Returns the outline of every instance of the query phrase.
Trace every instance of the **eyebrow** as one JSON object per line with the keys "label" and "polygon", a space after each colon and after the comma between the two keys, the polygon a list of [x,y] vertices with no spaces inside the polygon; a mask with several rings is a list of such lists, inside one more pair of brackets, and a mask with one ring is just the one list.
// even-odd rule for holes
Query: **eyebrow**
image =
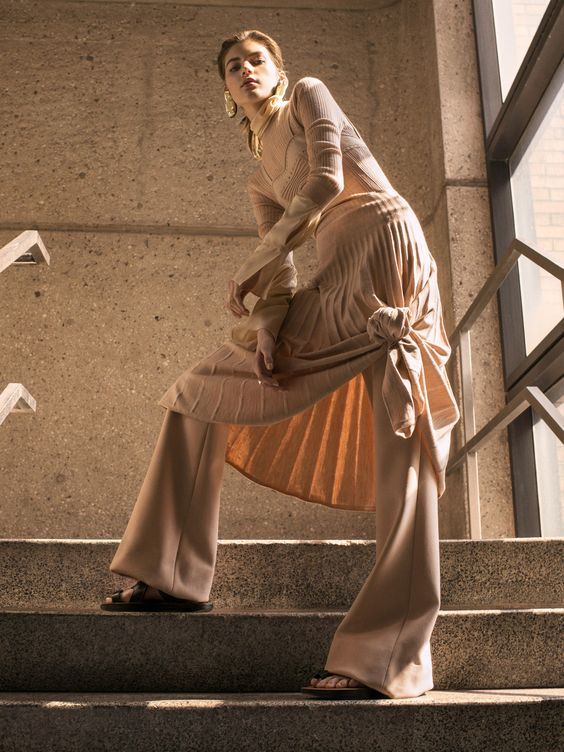
{"label": "eyebrow", "polygon": [[[241,59],[241,57],[233,57],[226,62],[226,66],[229,65],[230,62]],[[261,50],[256,50],[250,53],[249,52],[249,57],[254,55],[257,54],[263,54]]]}

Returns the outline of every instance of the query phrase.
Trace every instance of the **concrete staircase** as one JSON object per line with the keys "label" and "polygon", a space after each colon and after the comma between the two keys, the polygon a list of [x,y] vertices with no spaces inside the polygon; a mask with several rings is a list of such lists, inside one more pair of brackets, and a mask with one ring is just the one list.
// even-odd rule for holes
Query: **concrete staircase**
{"label": "concrete staircase", "polygon": [[563,631],[564,619],[564,538],[466,541],[441,540],[442,606],[432,638],[435,689],[420,697],[398,700],[326,701],[308,697],[298,691],[323,664],[332,635],[374,563],[374,541],[220,541],[214,586],[210,596],[215,608],[210,613],[109,613],[98,608],[106,594],[133,581],[112,575],[108,569],[117,540],[0,540],[0,750],[238,750],[264,750],[274,747],[287,750],[508,750],[563,749],[564,671]]}

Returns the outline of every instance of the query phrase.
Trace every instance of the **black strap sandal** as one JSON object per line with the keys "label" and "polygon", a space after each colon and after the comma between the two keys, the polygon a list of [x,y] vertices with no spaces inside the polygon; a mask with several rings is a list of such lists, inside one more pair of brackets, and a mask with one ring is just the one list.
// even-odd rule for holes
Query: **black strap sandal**
{"label": "black strap sandal", "polygon": [[200,602],[176,597],[161,590],[157,589],[163,600],[153,598],[145,599],[146,592],[149,586],[148,584],[142,581],[138,581],[133,587],[133,592],[129,601],[127,602],[121,600],[121,594],[126,588],[122,588],[111,595],[112,603],[101,603],[100,607],[105,610],[120,611],[184,611],[182,612],[208,611],[212,610],[214,604],[210,601],[206,601]]}
{"label": "black strap sandal", "polygon": [[[356,687],[316,687],[309,685],[301,688],[301,691],[306,694],[325,699],[367,699],[371,698],[384,699],[390,699],[388,696],[368,686]],[[314,674],[313,678],[322,679],[336,674],[336,673],[323,669]]]}

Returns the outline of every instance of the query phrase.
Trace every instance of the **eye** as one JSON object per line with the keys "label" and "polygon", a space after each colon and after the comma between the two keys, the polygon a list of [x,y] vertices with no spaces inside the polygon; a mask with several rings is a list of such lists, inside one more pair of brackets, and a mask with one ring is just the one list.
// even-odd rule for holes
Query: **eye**
{"label": "eye", "polygon": [[[257,65],[265,62],[265,60],[261,58],[253,60],[253,65]],[[229,69],[231,73],[232,72],[238,69],[239,65],[240,64],[235,64]]]}

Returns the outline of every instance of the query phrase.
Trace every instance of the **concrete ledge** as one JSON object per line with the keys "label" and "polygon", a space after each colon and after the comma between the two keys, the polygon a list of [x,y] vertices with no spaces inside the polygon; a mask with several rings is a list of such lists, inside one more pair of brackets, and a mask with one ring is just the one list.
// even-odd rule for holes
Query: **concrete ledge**
{"label": "concrete ledge", "polygon": [[[220,540],[214,582],[210,597],[217,609],[299,608],[348,609],[373,565],[376,553],[375,541],[365,540]],[[440,541],[442,609],[564,607],[564,583],[561,576],[561,563],[564,558],[564,538],[472,540],[444,540]],[[18,607],[54,605],[85,607],[97,606],[106,594],[135,582],[131,578],[116,576],[108,570],[119,540],[47,539],[0,539],[0,607]],[[346,577],[334,576],[345,571]]]}
{"label": "concrete ledge", "polygon": [[[323,665],[334,633],[345,612],[339,611],[292,611],[260,610],[243,612],[234,610],[188,613],[109,612],[98,608],[83,609],[6,610],[0,613],[0,691],[69,691],[295,692]],[[514,687],[560,687],[564,673],[564,656],[561,649],[564,609],[494,611],[460,611],[440,612],[431,639],[435,689],[445,690]]]}
{"label": "concrete ledge", "polygon": [[[116,749],[135,752],[166,750],[230,752],[234,749],[263,752],[268,738],[268,749],[324,751],[350,749],[356,752],[412,752],[431,749],[435,752],[451,752],[455,749],[464,752],[532,752],[557,749],[561,740],[561,720],[564,697],[564,689],[531,689],[458,692],[431,691],[420,697],[399,700],[329,701],[309,699],[299,693],[230,695],[224,694],[37,694],[30,693],[0,694],[0,723],[3,729],[3,751],[8,752],[25,749],[30,752]],[[24,731],[32,728],[32,736]]]}
{"label": "concrete ledge", "polygon": [[[67,3],[81,3],[90,5],[98,3],[132,6],[139,5],[145,5],[164,6],[169,5],[194,6],[198,8],[213,7],[223,7],[227,9],[236,8],[259,9],[274,10],[273,4],[267,0],[133,0],[43,0],[43,3],[50,2],[60,5]],[[383,9],[401,2],[401,0],[277,0],[275,8],[280,10],[299,9],[305,10],[309,9],[322,10],[344,10],[348,11],[359,10],[376,10]]]}

